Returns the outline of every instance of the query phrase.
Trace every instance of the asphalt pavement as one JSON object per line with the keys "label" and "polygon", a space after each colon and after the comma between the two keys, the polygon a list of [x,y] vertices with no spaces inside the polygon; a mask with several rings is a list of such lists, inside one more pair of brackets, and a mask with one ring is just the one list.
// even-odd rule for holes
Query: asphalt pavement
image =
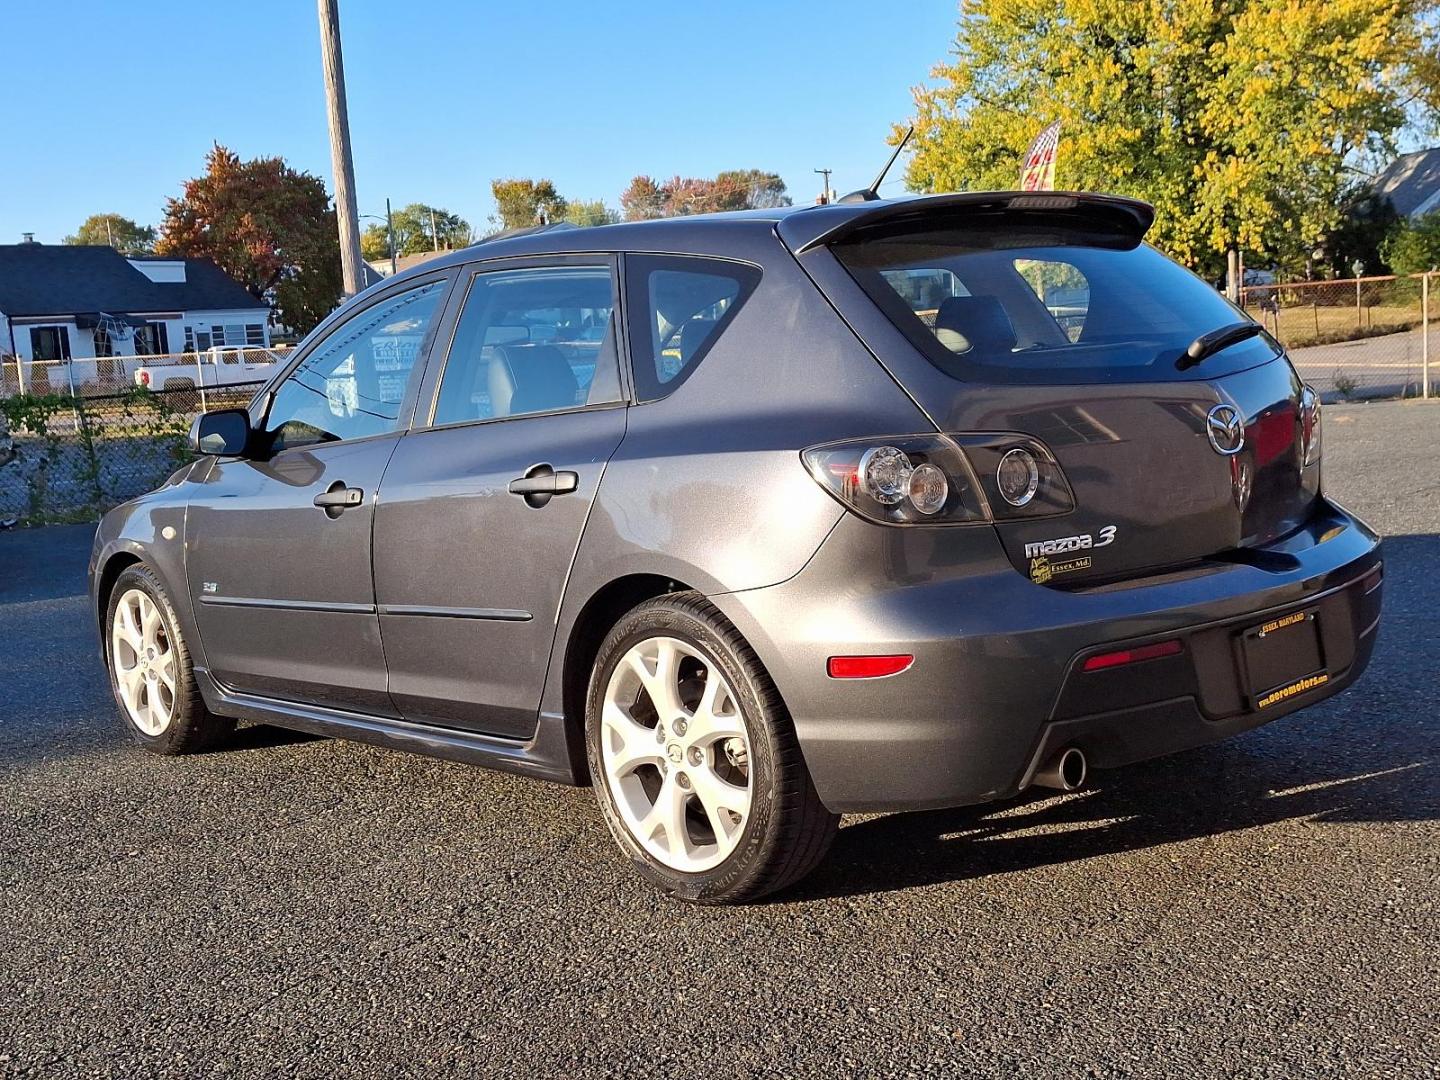
{"label": "asphalt pavement", "polygon": [[369,1076],[1101,1076],[1411,1077],[1440,1075],[1440,633],[1440,405],[1388,403],[1326,409],[1326,487],[1387,534],[1386,615],[1374,663],[1362,682],[1342,696],[1227,743],[1101,775],[1091,791],[963,810],[846,819],[828,864],[800,887],[762,905],[724,911],[681,906],[649,891],[616,854],[590,793],[408,755],[250,727],[226,751],[162,760],[130,746],[112,710],[83,593],[87,527],[0,533],[0,1074],[50,1077]]}

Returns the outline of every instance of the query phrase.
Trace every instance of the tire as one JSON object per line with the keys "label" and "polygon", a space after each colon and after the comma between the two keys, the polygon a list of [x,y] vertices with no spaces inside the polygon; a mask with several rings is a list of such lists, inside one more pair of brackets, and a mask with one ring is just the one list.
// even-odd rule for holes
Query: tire
{"label": "tire", "polygon": [[142,563],[130,566],[119,575],[111,592],[102,633],[110,682],[120,716],[133,741],[153,753],[170,756],[198,752],[215,744],[234,731],[234,719],[215,716],[206,708],[195,681],[192,664],[172,605],[160,580],[149,567]]}
{"label": "tire", "polygon": [[704,905],[751,901],[799,881],[822,860],[836,834],[839,818],[820,803],[781,697],[748,643],[710,603],[693,591],[653,598],[623,616],[602,642],[592,674],[586,705],[586,751],[601,813],[622,850],[632,858],[642,876],[669,895]]}

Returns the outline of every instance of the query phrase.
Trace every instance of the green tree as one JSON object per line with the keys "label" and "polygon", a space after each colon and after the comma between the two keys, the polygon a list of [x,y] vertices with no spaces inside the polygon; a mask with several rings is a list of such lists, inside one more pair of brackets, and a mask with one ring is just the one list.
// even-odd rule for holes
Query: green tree
{"label": "green tree", "polygon": [[307,332],[337,305],[343,292],[336,218],[322,180],[291,168],[279,157],[245,160],[217,143],[206,157],[206,173],[185,183],[181,197],[168,199],[156,251],[164,255],[209,257],[256,298],[272,303],[283,323],[300,333]]}
{"label": "green tree", "polygon": [[1403,222],[1380,244],[1381,254],[1394,273],[1403,275],[1440,269],[1440,212],[1432,212],[1416,220]]}
{"label": "green tree", "polygon": [[1404,223],[1388,199],[1372,193],[1367,185],[1345,200],[1342,218],[1327,240],[1325,248],[1325,260],[1334,276],[1343,278],[1353,275],[1353,264],[1358,260],[1367,268],[1366,273],[1381,274],[1388,272],[1389,263],[1382,251],[1386,242]]}
{"label": "green tree", "polygon": [[74,245],[108,245],[127,255],[150,254],[154,248],[156,236],[154,227],[139,225],[133,220],[116,213],[92,214],[79,226],[74,234],[64,237],[64,243]]}
{"label": "green tree", "polygon": [[578,226],[596,226],[616,223],[621,220],[620,212],[608,207],[601,199],[592,201],[572,201],[568,203],[562,219]]}
{"label": "green tree", "polygon": [[1150,237],[1159,247],[1214,278],[1223,268],[1225,250],[1239,247],[1251,263],[1302,261],[1338,223],[1348,164],[1360,153],[1386,153],[1411,108],[1432,106],[1439,89],[1426,83],[1434,58],[1434,0],[963,0],[954,61],[934,68],[935,85],[916,88],[915,142],[906,178],[913,191],[1011,189],[1017,185],[1021,158],[1032,136],[1054,119],[1063,121],[1056,187],[1136,195],[1156,205],[1158,219]]}
{"label": "green tree", "polygon": [[[458,215],[438,207],[418,203],[408,205],[392,213],[391,220],[393,225],[397,255],[417,254],[429,251],[464,248],[474,241],[470,224]],[[387,226],[378,223],[370,225],[363,231],[361,240],[362,254],[368,260],[381,260],[390,256]]]}
{"label": "green tree", "polygon": [[504,230],[532,227],[539,224],[556,222],[564,219],[568,204],[548,179],[511,178],[493,180],[491,186],[498,213],[490,219]]}

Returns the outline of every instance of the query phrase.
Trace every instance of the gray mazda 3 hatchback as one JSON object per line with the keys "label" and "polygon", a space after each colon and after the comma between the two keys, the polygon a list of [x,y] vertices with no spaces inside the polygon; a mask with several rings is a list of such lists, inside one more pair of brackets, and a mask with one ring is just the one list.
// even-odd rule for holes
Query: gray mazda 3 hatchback
{"label": "gray mazda 3 hatchback", "polygon": [[1382,562],[1376,533],[1322,494],[1321,405],[1272,338],[1204,283],[1142,242],[1153,214],[1142,202],[1084,194],[1010,192],[889,200],[533,232],[460,250],[373,287],[322,322],[247,409],[205,413],[191,432],[196,461],[101,521],[90,566],[93,602],[119,711],[136,741],[159,754],[180,754],[220,741],[239,719],[340,736],[593,787],[613,836],[645,877],[674,896],[709,903],[749,900],[797,881],[821,860],[844,812],[946,807],[1082,785],[1089,773],[1223,739],[1337,694],[1366,668],[1380,619]]}

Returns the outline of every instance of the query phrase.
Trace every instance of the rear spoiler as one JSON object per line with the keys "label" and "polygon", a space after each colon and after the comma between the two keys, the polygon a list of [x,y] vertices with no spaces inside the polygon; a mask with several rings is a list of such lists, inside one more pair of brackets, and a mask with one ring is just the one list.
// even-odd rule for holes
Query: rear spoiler
{"label": "rear spoiler", "polygon": [[1138,243],[1153,223],[1155,211],[1149,203],[1118,196],[1073,192],[971,192],[873,202],[823,206],[787,215],[776,226],[780,236],[796,255],[843,240],[857,231],[881,224],[901,226],[960,211],[1036,211],[1075,217],[1079,221],[1109,228]]}

